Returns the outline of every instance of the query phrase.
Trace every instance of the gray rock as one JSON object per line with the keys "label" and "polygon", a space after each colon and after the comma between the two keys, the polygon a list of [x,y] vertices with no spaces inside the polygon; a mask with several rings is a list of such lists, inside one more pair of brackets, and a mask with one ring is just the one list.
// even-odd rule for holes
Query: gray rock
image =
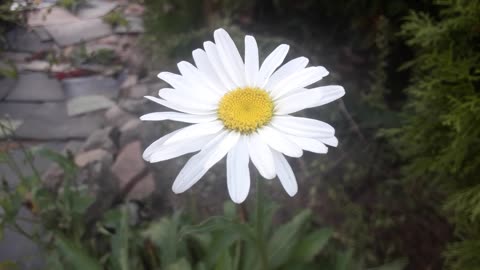
{"label": "gray rock", "polygon": [[12,119],[21,120],[24,122],[16,131],[15,137],[21,139],[52,140],[79,139],[87,138],[91,133],[102,125],[103,121],[103,114],[90,114],[87,116],[69,118],[66,112],[66,107],[65,103],[61,102],[31,103],[13,103],[9,102],[0,104],[0,117],[4,117],[8,114]]}
{"label": "gray rock", "polygon": [[126,92],[126,96],[133,99],[138,99],[142,98],[147,95],[149,95],[149,90],[147,86],[142,84],[140,85],[136,85],[132,87],[125,91]]}
{"label": "gray rock", "polygon": [[20,70],[36,71],[40,71],[44,72],[49,70],[50,66],[50,63],[46,61],[36,60],[33,61],[25,63],[21,63],[17,64],[17,68]]}
{"label": "gray rock", "polygon": [[24,52],[6,51],[7,52],[2,52],[0,55],[0,59],[5,59],[16,63],[21,62],[27,61],[31,56],[31,53]]}
{"label": "gray rock", "polygon": [[16,79],[12,78],[0,78],[0,101],[4,99],[8,94],[15,86],[16,82]]}
{"label": "gray rock", "polygon": [[78,18],[65,9],[60,7],[53,7],[49,9],[41,9],[35,10],[29,13],[28,20],[28,26],[39,26],[58,25],[62,25],[62,26],[80,21]]}
{"label": "gray rock", "polygon": [[147,105],[147,99],[124,99],[119,102],[119,106],[126,111],[137,115],[145,114],[150,106],[151,105]]}
{"label": "gray rock", "polygon": [[131,119],[123,125],[120,129],[121,135],[120,134],[119,144],[120,146],[124,146],[133,141],[140,138],[140,134],[139,127],[141,127],[142,121],[138,119]]}
{"label": "gray rock", "polygon": [[52,49],[54,44],[51,42],[42,42],[39,36],[32,31],[27,30],[22,28],[15,28],[15,29],[7,33],[7,39],[9,46],[9,48],[15,51],[33,52],[33,53],[50,50]]}
{"label": "gray rock", "polygon": [[97,161],[102,162],[106,162],[111,164],[113,160],[112,154],[102,149],[96,149],[80,153],[75,156],[75,163],[79,168],[83,168],[89,164]]}
{"label": "gray rock", "polygon": [[103,96],[97,95],[92,95],[90,96],[85,96],[77,97],[70,99],[67,103],[67,112],[69,116],[75,116],[100,110],[108,109],[114,105],[114,102],[107,98]]}
{"label": "gray rock", "polygon": [[82,151],[88,151],[100,148],[108,151],[112,153],[116,153],[118,138],[120,134],[117,128],[113,127],[106,127],[106,128],[94,131],[88,138],[82,147]]}
{"label": "gray rock", "polygon": [[48,32],[49,31],[46,31],[44,27],[40,26],[36,27],[32,27],[33,31],[35,32],[42,42],[52,41],[52,38]]}
{"label": "gray rock", "polygon": [[59,82],[55,79],[51,79],[44,73],[28,73],[20,74],[18,81],[15,87],[11,93],[7,96],[6,101],[20,101],[24,102],[26,101],[30,102],[43,101],[60,101],[64,99],[64,95]]}
{"label": "gray rock", "polygon": [[102,1],[96,0],[91,0],[86,2],[86,4],[82,5],[82,6],[77,13],[77,16],[82,19],[89,19],[98,18],[102,17],[114,9],[118,5],[117,2]]}
{"label": "gray rock", "polygon": [[112,30],[110,26],[102,21],[102,19],[92,19],[71,23],[67,25],[52,25],[46,26],[46,29],[57,43],[61,46],[66,46],[70,45],[103,37],[111,34]]}
{"label": "gray rock", "polygon": [[118,178],[120,187],[124,187],[126,185],[139,174],[146,170],[146,165],[142,158],[142,150],[140,141],[134,141],[123,148],[118,155],[116,160],[111,169],[113,174]]}
{"label": "gray rock", "polygon": [[67,97],[76,97],[88,95],[102,95],[107,97],[114,98],[118,96],[118,92],[119,86],[117,81],[110,77],[98,76],[90,76],[88,77],[84,77],[68,79],[63,80],[62,83],[63,84],[65,93]]}
{"label": "gray rock", "polygon": [[119,107],[120,106],[115,105],[110,108],[110,109],[106,111],[105,116],[105,120],[106,124],[111,126],[120,127],[122,126],[130,120],[137,118]]}
{"label": "gray rock", "polygon": [[137,183],[133,189],[129,192],[127,196],[127,200],[143,200],[149,197],[155,190],[156,184],[155,186],[155,181],[154,177],[152,173],[149,173]]}
{"label": "gray rock", "polygon": [[138,17],[126,17],[127,22],[128,20],[128,25],[126,26],[119,26],[115,27],[114,32],[118,34],[122,34],[131,33],[129,34],[138,33],[143,33],[145,32],[142,18]]}

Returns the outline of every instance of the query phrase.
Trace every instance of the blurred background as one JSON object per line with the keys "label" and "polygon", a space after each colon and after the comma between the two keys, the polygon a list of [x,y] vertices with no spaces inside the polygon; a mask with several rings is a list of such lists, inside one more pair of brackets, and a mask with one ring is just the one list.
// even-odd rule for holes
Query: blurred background
{"label": "blurred background", "polygon": [[244,34],[257,37],[261,60],[280,43],[291,45],[287,59],[305,55],[312,65],[322,65],[331,72],[319,85],[338,84],[344,86],[346,94],[340,101],[299,113],[334,125],[340,144],[325,155],[305,153],[301,159],[290,160],[299,183],[299,193],[290,199],[276,180],[266,183],[267,207],[259,214],[264,217],[269,269],[433,269],[479,270],[480,263],[480,0],[433,1],[429,0],[343,0],[331,1],[309,0],[142,0],[2,0],[0,8],[0,171],[3,178],[0,193],[0,269],[263,269],[254,244],[247,240],[259,217],[253,207],[256,190],[252,188],[249,198],[241,208],[229,202],[225,178],[225,161],[221,162],[188,192],[175,196],[169,187],[188,157],[147,165],[140,156],[144,148],[156,139],[183,125],[171,122],[141,123],[137,116],[164,109],[143,99],[143,95],[156,95],[166,84],[155,77],[161,71],[177,72],[176,63],[182,60],[192,61],[191,52],[213,38],[213,31],[221,26],[229,32],[242,53]]}

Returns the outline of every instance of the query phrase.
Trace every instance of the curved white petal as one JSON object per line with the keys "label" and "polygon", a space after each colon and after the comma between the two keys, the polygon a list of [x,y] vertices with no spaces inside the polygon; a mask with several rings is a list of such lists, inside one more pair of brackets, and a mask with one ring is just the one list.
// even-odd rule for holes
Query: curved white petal
{"label": "curved white petal", "polygon": [[[171,85],[175,89],[177,93],[182,94],[185,96],[201,101],[205,103],[213,103],[219,100],[221,96],[220,94],[216,94],[216,95],[209,90],[200,83],[191,82],[184,76],[168,72],[162,72],[158,74],[159,78],[165,81]],[[170,87],[165,89],[171,89]],[[162,89],[158,92],[162,91]]]}
{"label": "curved white petal", "polygon": [[245,38],[245,74],[247,86],[255,86],[257,75],[259,71],[259,62],[258,47],[255,38],[247,35]]}
{"label": "curved white petal", "polygon": [[238,87],[242,87],[246,86],[245,80],[244,65],[243,61],[236,46],[234,42],[228,33],[224,29],[220,28],[214,32],[214,38],[218,53],[222,62],[224,67],[232,80]]}
{"label": "curved white petal", "polygon": [[276,175],[274,163],[271,150],[269,146],[262,141],[257,133],[252,133],[248,138],[248,149],[250,157],[253,163],[259,172],[264,178],[269,179],[273,179]]}
{"label": "curved white petal", "polygon": [[216,111],[217,107],[218,100],[215,99],[206,101],[197,99],[193,96],[188,93],[183,92],[176,89],[167,88],[163,88],[158,93],[161,98],[172,103],[185,107],[188,107],[201,110],[210,111]]}
{"label": "curved white petal", "polygon": [[328,145],[333,147],[337,147],[338,145],[338,140],[334,135],[333,137],[323,138],[318,138],[321,142]]}
{"label": "curved white petal", "polygon": [[214,135],[209,135],[197,137],[189,137],[184,140],[170,144],[164,144],[158,147],[151,155],[148,161],[152,163],[162,161],[177,157],[186,154],[194,152],[201,150],[204,146],[214,138],[216,134],[212,134]]}
{"label": "curved white petal", "polygon": [[180,71],[183,76],[188,82],[191,88],[189,92],[193,92],[195,94],[204,95],[210,99],[217,99],[217,100],[221,97],[224,92],[223,90],[217,88],[217,84],[211,82],[209,78],[190,63],[185,61],[180,61],[177,65]]}
{"label": "curved white petal", "polygon": [[275,113],[279,115],[283,115],[293,113],[304,109],[309,108],[320,106],[333,101],[341,97],[345,94],[345,90],[342,86],[334,85],[324,86],[311,89],[305,89],[304,91],[281,98],[275,102]]}
{"label": "curved white petal", "polygon": [[283,96],[289,94],[295,93],[295,92],[320,80],[329,74],[327,70],[324,67],[319,66],[315,67],[309,67],[301,70],[289,76],[284,78],[277,83],[271,90],[271,94],[274,99],[278,99]]}
{"label": "curved white petal", "polygon": [[218,135],[205,146],[200,152],[189,159],[189,160],[178,174],[173,184],[172,189],[174,193],[181,193],[185,191],[195,184],[212,166],[224,157],[237,142],[240,136],[238,133],[225,131]]}
{"label": "curved white petal", "polygon": [[223,84],[211,64],[205,51],[201,49],[197,49],[192,52],[192,54],[195,64],[200,72],[206,77],[211,84],[213,84],[212,89],[219,93],[223,95],[228,90]]}
{"label": "curved white petal", "polygon": [[174,135],[181,131],[184,128],[177,130],[163,136],[155,141],[146,148],[143,153],[142,156],[144,160],[149,161],[152,154],[162,145],[163,145],[166,140],[170,138]]}
{"label": "curved white petal", "polygon": [[311,138],[301,137],[290,135],[286,135],[289,139],[300,147],[304,150],[316,153],[323,154],[327,153],[328,151],[328,147],[324,144],[322,143],[320,139]]}
{"label": "curved white petal", "polygon": [[165,144],[171,144],[180,141],[193,136],[197,137],[200,136],[214,134],[221,131],[224,127],[222,123],[222,122],[217,120],[212,122],[202,123],[191,125],[183,129],[179,132],[170,138],[165,141]]}
{"label": "curved white petal", "polygon": [[296,144],[291,141],[283,134],[277,130],[268,126],[264,126],[264,127],[258,130],[258,133],[264,142],[274,149],[288,156],[295,157],[301,157],[303,153],[302,149]]}
{"label": "curved white petal", "polygon": [[304,137],[314,138],[323,137],[332,137],[335,131],[333,127],[326,123],[318,120],[308,118],[289,116],[274,116],[271,122],[271,125],[281,131],[295,136]]}
{"label": "curved white petal", "polygon": [[215,44],[209,41],[205,42],[204,41],[204,46],[208,59],[211,64],[212,67],[219,78],[223,85],[227,90],[228,91],[237,88],[237,86],[232,80],[226,71],[224,66],[222,62],[216,46]]}
{"label": "curved white petal", "polygon": [[274,150],[272,152],[273,158],[275,162],[275,166],[277,173],[279,179],[282,185],[289,196],[293,197],[297,193],[298,189],[298,185],[295,176],[291,167],[288,162],[282,154]]}
{"label": "curved white petal", "polygon": [[184,106],[165,100],[151,96],[146,96],[144,97],[154,102],[174,110],[186,113],[200,115],[209,115],[215,113],[215,110],[206,110],[195,108],[193,108],[189,106]]}
{"label": "curved white petal", "polygon": [[195,115],[176,112],[170,112],[156,112],[143,115],[140,118],[140,120],[147,121],[157,121],[170,120],[188,123],[201,123],[214,121],[218,119],[217,114],[205,115]]}
{"label": "curved white petal", "polygon": [[237,203],[241,203],[245,200],[248,195],[250,187],[249,157],[248,148],[246,141],[246,137],[242,136],[234,147],[230,151],[227,156],[227,185],[229,194],[233,202]]}
{"label": "curved white petal", "polygon": [[309,60],[305,57],[299,57],[294,59],[293,59],[288,62],[280,67],[278,70],[273,73],[264,88],[268,90],[274,88],[277,84],[280,81],[284,78],[289,76],[305,68],[308,64]]}
{"label": "curved white petal", "polygon": [[289,49],[289,45],[283,44],[277,47],[264,61],[261,66],[256,80],[256,86],[261,87],[259,88],[264,88],[273,72],[279,67],[285,58]]}

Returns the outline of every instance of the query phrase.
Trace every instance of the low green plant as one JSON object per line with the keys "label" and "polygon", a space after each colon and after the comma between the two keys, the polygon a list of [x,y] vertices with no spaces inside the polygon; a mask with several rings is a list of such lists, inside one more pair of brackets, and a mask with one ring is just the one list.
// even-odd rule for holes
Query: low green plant
{"label": "low green plant", "polygon": [[124,27],[128,27],[129,23],[128,21],[120,11],[112,11],[103,17],[103,21],[108,24],[112,27],[122,26]]}

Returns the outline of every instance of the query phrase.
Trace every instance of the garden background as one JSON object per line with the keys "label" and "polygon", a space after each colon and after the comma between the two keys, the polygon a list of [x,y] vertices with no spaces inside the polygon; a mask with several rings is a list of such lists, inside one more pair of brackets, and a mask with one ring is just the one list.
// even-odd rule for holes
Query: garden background
{"label": "garden background", "polygon": [[[0,269],[266,269],[258,250],[258,225],[263,228],[268,269],[431,269],[480,270],[480,105],[480,1],[348,0],[327,1],[309,0],[245,0],[41,0],[30,2],[6,0],[0,4],[0,172],[3,177],[0,193]],[[281,43],[291,44],[289,59],[302,54],[310,59],[310,65],[324,65],[331,74],[320,83],[343,85],[347,93],[341,100],[302,114],[333,124],[340,144],[325,155],[304,154],[302,158],[291,161],[299,184],[299,193],[290,199],[275,180],[266,183],[263,209],[254,208],[256,190],[252,189],[245,204],[237,206],[229,201],[226,185],[224,163],[220,163],[189,191],[175,196],[169,187],[185,160],[181,158],[156,164],[145,164],[141,158],[141,151],[155,139],[180,126],[174,123],[144,123],[137,116],[159,109],[142,98],[166,86],[155,75],[161,71],[177,72],[176,63],[182,60],[191,61],[191,52],[212,38],[213,29],[226,28],[242,52],[244,34],[253,34],[258,40],[261,58]]]}

